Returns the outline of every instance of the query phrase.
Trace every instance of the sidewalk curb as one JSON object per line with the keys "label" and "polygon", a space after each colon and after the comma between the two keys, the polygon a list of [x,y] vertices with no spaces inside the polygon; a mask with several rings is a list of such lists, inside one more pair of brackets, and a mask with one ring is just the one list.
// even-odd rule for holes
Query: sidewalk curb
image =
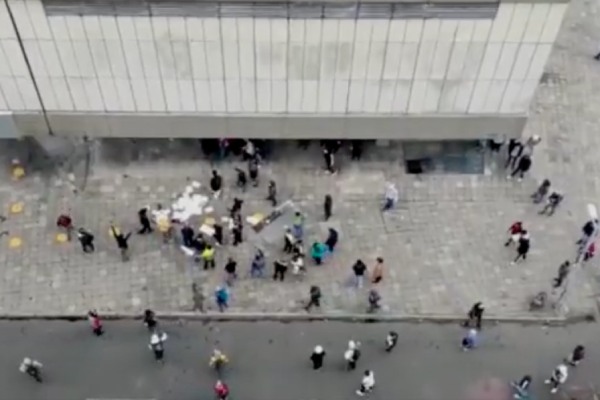
{"label": "sidewalk curb", "polygon": [[[171,312],[156,312],[157,318],[163,320],[179,320],[209,322],[259,322],[264,321],[289,322],[306,322],[327,321],[379,323],[422,323],[459,324],[465,320],[465,316],[447,315],[410,315],[344,314],[308,314],[286,313],[227,313]],[[580,314],[566,317],[544,316],[518,316],[510,317],[492,316],[484,319],[484,325],[490,323],[497,324],[501,323],[531,325],[565,326],[571,324],[586,322],[595,322],[597,317],[593,314]],[[27,314],[1,314],[0,320],[10,321],[19,320],[60,320],[74,322],[88,319],[86,315],[72,314],[49,314],[45,315]],[[142,320],[141,313],[122,313],[100,312],[102,320]]]}

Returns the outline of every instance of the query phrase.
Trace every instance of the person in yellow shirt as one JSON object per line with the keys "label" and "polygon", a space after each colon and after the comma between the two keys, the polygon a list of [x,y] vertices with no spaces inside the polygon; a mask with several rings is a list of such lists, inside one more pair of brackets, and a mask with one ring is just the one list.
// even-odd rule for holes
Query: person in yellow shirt
{"label": "person in yellow shirt", "polygon": [[207,245],[201,254],[201,257],[204,261],[204,270],[206,270],[210,268],[215,270],[215,250],[211,245]]}
{"label": "person in yellow shirt", "polygon": [[166,215],[162,215],[157,218],[157,227],[163,238],[164,243],[168,243],[168,242],[172,236],[172,227],[171,222],[168,216]]}

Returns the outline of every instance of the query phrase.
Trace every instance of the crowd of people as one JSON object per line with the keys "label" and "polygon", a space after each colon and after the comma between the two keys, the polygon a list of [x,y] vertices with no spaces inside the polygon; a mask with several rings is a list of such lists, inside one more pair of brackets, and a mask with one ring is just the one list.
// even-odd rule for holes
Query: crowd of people
{"label": "crowd of people", "polygon": [[[234,195],[226,216],[212,218],[209,229],[195,229],[192,221],[179,221],[173,217],[173,211],[159,203],[154,206],[145,206],[138,210],[137,217],[139,222],[138,235],[151,235],[157,232],[163,243],[178,245],[205,271],[217,270],[217,259],[224,259],[222,283],[215,288],[213,294],[214,303],[219,311],[224,312],[229,306],[230,294],[239,276],[240,261],[230,256],[218,258],[218,253],[226,253],[226,246],[237,246],[245,242],[245,222],[242,216],[244,201],[238,193]],[[283,253],[276,250],[271,254],[272,280],[284,281],[290,272],[296,280],[302,280],[308,271],[308,265],[322,266],[333,255],[339,240],[339,234],[335,228],[330,227],[326,238],[314,240],[305,250],[306,215],[300,210],[295,210],[282,233]],[[222,140],[209,146],[211,152],[217,151],[223,158],[231,153],[239,155],[246,168],[235,167],[235,189],[245,192],[260,185],[260,165],[267,152],[265,142],[246,140],[243,146]],[[376,287],[384,278],[384,262],[382,257],[377,257],[371,268],[360,258],[350,267],[353,275],[352,285],[362,289],[366,277],[370,272],[372,286],[365,300],[367,312],[374,312],[380,308],[381,296]],[[83,227],[75,228],[72,216],[65,212],[59,216],[56,223],[71,241],[74,231],[84,253],[95,253],[95,235]],[[263,248],[257,247],[251,260],[248,260],[250,278],[262,278],[268,275],[268,254]],[[126,232],[115,223],[111,223],[110,231],[123,262],[130,260],[129,242],[132,237],[132,231]],[[321,142],[324,159],[324,172],[335,173],[339,168],[334,159],[343,146],[342,141],[330,140]],[[222,201],[225,179],[219,170],[213,169],[206,187],[211,201],[216,202]],[[386,183],[381,209],[390,210],[397,204],[399,195],[395,183]],[[274,211],[280,205],[277,183],[271,179],[267,184],[265,199]],[[321,287],[311,286],[304,307],[307,311],[320,306]],[[328,221],[334,213],[333,195],[327,193],[323,199],[323,220]],[[362,141],[352,141],[350,147],[351,160],[359,160],[362,155]],[[299,142],[301,147],[307,143]]]}
{"label": "crowd of people", "polygon": [[[159,231],[165,244],[175,240],[188,248],[205,270],[216,270],[216,252],[229,243],[236,246],[244,242],[244,224],[242,216],[243,200],[235,196],[228,216],[229,224],[226,228],[216,221],[211,225],[211,233],[196,232],[189,223],[180,223],[171,219],[168,210],[159,205],[152,209],[145,207],[137,211],[140,227],[137,234],[144,235]],[[331,226],[325,239],[312,241],[307,254],[304,246],[306,217],[301,210],[295,210],[283,232],[281,254],[272,259],[272,280],[284,281],[289,271],[297,279],[302,279],[307,272],[308,262],[320,267],[333,255],[339,240],[339,233]],[[498,153],[506,146],[506,159],[504,163],[508,179],[517,178],[520,182],[531,168],[535,149],[542,139],[538,135],[524,140],[511,139],[508,143],[498,139],[490,140],[490,150]],[[557,276],[549,283],[552,289],[564,288],[573,264],[587,261],[594,256],[596,239],[599,229],[598,217],[593,207],[588,221],[584,224],[574,260],[566,260],[559,267]],[[381,306],[381,296],[377,288],[384,278],[384,259],[377,256],[371,268],[360,258],[350,267],[353,275],[352,285],[361,289],[368,281],[367,313],[376,312]],[[247,168],[235,168],[236,188],[245,192],[250,184],[254,187],[259,187],[261,155],[265,152],[248,140],[241,149],[241,156]],[[509,226],[505,247],[515,247],[516,254],[511,264],[526,260],[531,246],[531,235],[525,223],[519,220]],[[553,187],[549,179],[544,179],[531,196],[532,203],[543,205],[539,211],[540,215],[553,216],[565,195]],[[229,307],[230,292],[238,278],[238,262],[232,257],[227,257],[224,266],[224,280],[214,291],[214,302],[222,313]],[[482,325],[483,305],[478,301],[471,309],[464,325],[467,330],[461,341],[461,348],[465,351],[477,348]],[[577,365],[584,357],[584,346],[578,345],[564,361],[557,366],[545,382],[550,385],[552,394],[567,380],[569,368]],[[71,217],[65,214],[58,217],[57,225],[66,231],[69,239],[75,230],[84,253],[94,253],[94,235],[83,228],[75,229]],[[144,320],[152,332],[149,345],[157,360],[162,360],[167,335],[157,330],[153,314],[146,314]],[[325,172],[335,175],[339,170],[335,157],[341,146],[340,141],[323,141],[322,146]],[[267,256],[263,249],[257,248],[250,263],[249,278],[261,278],[267,276]],[[110,230],[124,262],[129,259],[128,242],[132,232],[125,233],[112,224]],[[395,207],[399,198],[398,188],[389,181],[385,187],[381,209],[384,212]],[[213,199],[217,200],[221,197],[224,186],[224,177],[215,169],[211,174],[208,186]],[[360,356],[360,342],[351,340],[344,355],[349,370],[355,369]],[[321,306],[322,290],[318,285],[311,285],[304,308],[308,312]],[[376,386],[373,370],[365,370],[357,395],[364,396]],[[264,199],[275,209],[279,205],[277,182],[269,179]],[[317,345],[310,357],[314,369],[323,368],[326,352],[322,345]],[[531,376],[527,375],[513,385],[518,396],[524,397],[532,380]],[[333,197],[328,193],[323,200],[323,220],[327,221],[333,216]],[[95,335],[102,335],[102,326],[96,310],[88,314]],[[226,382],[218,380],[214,389],[220,399],[225,399],[229,392]],[[540,292],[532,299],[531,309],[543,307],[546,297],[545,292]],[[385,342],[386,350],[391,352],[398,340],[398,333],[390,332]],[[362,152],[360,144],[354,142],[351,148],[352,159],[360,159]],[[227,145],[219,142],[220,156],[227,156]],[[227,239],[225,231],[230,231],[231,239]],[[214,357],[225,356],[217,352]]]}
{"label": "crowd of people", "polygon": [[[599,221],[595,206],[588,204],[588,212],[590,219],[582,226],[582,235],[575,243],[577,247],[573,261],[568,259],[560,264],[557,275],[549,284],[553,292],[562,287],[562,292],[554,306],[555,307],[566,291],[567,279],[572,266],[587,261],[593,257],[595,252],[595,243],[599,230]],[[511,139],[506,146],[506,158],[504,166],[509,172],[506,178],[510,179],[516,176],[520,182],[532,166],[534,149],[542,139],[536,135],[525,140]],[[523,221],[518,220],[513,222],[507,230],[508,237],[504,245],[508,247],[515,246],[516,255],[511,264],[526,260],[531,246],[531,236]],[[566,382],[569,374],[569,367],[576,367],[584,357],[585,351],[584,345],[577,345],[567,357],[558,364],[544,383],[551,386],[550,393],[556,393],[560,385]],[[484,308],[481,302],[477,302],[471,308],[463,325],[467,330],[461,340],[461,348],[465,351],[471,350],[477,347],[481,330]],[[543,179],[536,191],[532,193],[531,198],[534,204],[546,203],[537,214],[541,215],[552,216],[563,199],[565,195],[556,189],[551,189],[552,185],[549,179]],[[516,399],[530,399],[528,389],[532,380],[531,375],[525,375],[520,381],[512,383]],[[530,310],[535,311],[545,307],[548,296],[544,290],[532,297],[530,304]],[[490,149],[494,152],[499,153],[506,143],[500,137],[490,141]]]}

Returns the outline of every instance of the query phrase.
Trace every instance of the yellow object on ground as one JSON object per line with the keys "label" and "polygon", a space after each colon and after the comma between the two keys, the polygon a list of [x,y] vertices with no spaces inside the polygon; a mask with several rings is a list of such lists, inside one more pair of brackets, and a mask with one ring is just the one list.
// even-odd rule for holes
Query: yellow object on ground
{"label": "yellow object on ground", "polygon": [[17,237],[11,237],[9,240],[9,247],[13,249],[15,249],[21,247],[22,243],[22,242],[21,238]]}
{"label": "yellow object on ground", "polygon": [[19,165],[15,165],[12,169],[11,174],[13,180],[19,180],[25,176],[25,171],[23,167]]}
{"label": "yellow object on ground", "polygon": [[215,219],[211,217],[209,217],[204,220],[204,224],[212,226],[216,223]]}
{"label": "yellow object on ground", "polygon": [[24,208],[24,203],[22,202],[16,202],[10,205],[10,212],[13,214],[17,214],[22,212]]}
{"label": "yellow object on ground", "polygon": [[57,233],[55,238],[57,243],[64,243],[68,241],[68,237],[67,234],[63,233]]}

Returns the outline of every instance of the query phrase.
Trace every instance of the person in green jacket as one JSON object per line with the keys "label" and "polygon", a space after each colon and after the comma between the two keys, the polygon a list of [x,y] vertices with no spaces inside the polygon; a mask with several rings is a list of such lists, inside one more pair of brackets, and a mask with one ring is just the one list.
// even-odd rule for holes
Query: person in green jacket
{"label": "person in green jacket", "polygon": [[317,265],[321,265],[324,258],[326,256],[327,250],[326,246],[323,243],[319,242],[314,242],[311,248],[311,255],[316,264]]}

